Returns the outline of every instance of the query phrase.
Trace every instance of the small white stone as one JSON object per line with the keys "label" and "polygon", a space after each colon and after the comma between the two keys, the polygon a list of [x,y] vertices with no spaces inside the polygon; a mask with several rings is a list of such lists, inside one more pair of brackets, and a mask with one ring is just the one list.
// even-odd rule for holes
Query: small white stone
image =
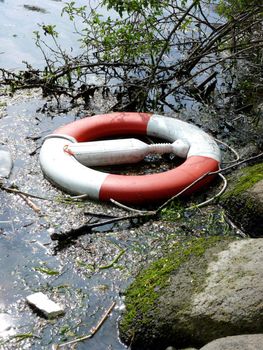
{"label": "small white stone", "polygon": [[6,150],[2,149],[0,149],[0,177],[4,177],[8,178],[10,174],[12,167],[13,164],[10,152]]}
{"label": "small white stone", "polygon": [[63,308],[63,307],[49,299],[46,295],[41,292],[40,292],[32,294],[26,297],[27,303],[36,308],[42,312],[48,319],[54,318],[58,316],[63,315],[65,312]]}

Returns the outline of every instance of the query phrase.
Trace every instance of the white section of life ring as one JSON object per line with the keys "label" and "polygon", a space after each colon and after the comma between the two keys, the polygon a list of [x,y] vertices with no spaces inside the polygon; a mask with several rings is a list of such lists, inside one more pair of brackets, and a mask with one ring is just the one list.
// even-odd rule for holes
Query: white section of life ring
{"label": "white section of life ring", "polygon": [[101,186],[108,174],[100,172],[84,166],[73,157],[64,152],[64,146],[70,141],[63,138],[55,138],[47,138],[42,146],[40,154],[40,160],[41,166],[49,180],[56,185],[69,192],[75,194],[84,194],[88,193],[91,198],[99,198],[99,193]]}
{"label": "white section of life ring", "polygon": [[179,139],[187,143],[191,146],[188,151],[187,158],[191,156],[203,156],[211,158],[217,160],[219,163],[221,160],[220,151],[218,146],[214,139],[202,130],[196,126],[177,119],[166,117],[159,115],[152,115],[149,121],[147,128],[147,134],[150,136],[154,136],[165,139],[171,142]]}

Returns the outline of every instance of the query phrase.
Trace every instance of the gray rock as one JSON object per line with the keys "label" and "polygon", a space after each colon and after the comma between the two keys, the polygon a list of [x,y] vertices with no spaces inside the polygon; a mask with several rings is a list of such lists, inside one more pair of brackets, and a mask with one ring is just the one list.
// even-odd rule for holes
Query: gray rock
{"label": "gray rock", "polygon": [[[179,348],[190,346],[200,347],[217,338],[240,334],[263,333],[263,271],[262,267],[263,255],[263,239],[250,239],[213,242],[212,238],[207,238],[206,242],[197,240],[189,247],[182,246],[179,252],[157,262],[139,276],[137,281],[127,290],[126,303],[127,312],[120,324],[120,333],[122,340],[129,342],[133,336],[134,349],[162,349],[166,344]],[[166,282],[163,282],[158,274],[166,273]],[[165,266],[169,266],[174,264],[174,269],[169,270],[169,275]],[[206,250],[201,248],[207,243]],[[182,263],[178,265],[178,259],[181,259]],[[187,255],[187,260],[181,257]]]}
{"label": "gray rock", "polygon": [[0,178],[5,178],[9,177],[12,168],[12,164],[13,165],[11,156],[10,152],[6,150],[0,149]]}
{"label": "gray rock", "polygon": [[[191,347],[187,347],[189,348],[179,349],[180,350],[196,350],[198,349]],[[178,350],[172,346],[168,346],[165,350]]]}
{"label": "gray rock", "polygon": [[200,349],[201,350],[263,350],[263,334],[246,334],[248,335],[243,335],[231,336],[223,338],[218,339],[211,342]]}

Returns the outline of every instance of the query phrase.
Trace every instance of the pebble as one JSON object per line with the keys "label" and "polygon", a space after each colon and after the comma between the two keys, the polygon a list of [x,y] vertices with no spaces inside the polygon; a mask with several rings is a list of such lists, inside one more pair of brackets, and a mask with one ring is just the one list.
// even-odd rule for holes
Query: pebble
{"label": "pebble", "polygon": [[0,178],[8,178],[11,172],[12,166],[13,164],[11,156],[9,151],[1,149],[0,150]]}
{"label": "pebble", "polygon": [[64,308],[58,304],[49,299],[44,293],[40,292],[29,295],[29,296],[26,297],[26,302],[27,300],[28,304],[42,312],[46,318],[50,319],[55,318],[58,316],[64,315],[65,313]]}

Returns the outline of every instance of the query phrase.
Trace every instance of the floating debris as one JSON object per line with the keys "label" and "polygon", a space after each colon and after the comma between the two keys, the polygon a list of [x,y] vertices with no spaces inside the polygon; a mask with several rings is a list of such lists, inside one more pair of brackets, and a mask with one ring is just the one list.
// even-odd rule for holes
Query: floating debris
{"label": "floating debris", "polygon": [[45,9],[41,7],[32,5],[31,5],[26,4],[22,6],[27,10],[37,12],[38,12],[45,14],[49,12]]}
{"label": "floating debris", "polygon": [[26,297],[28,304],[37,309],[42,313],[49,319],[55,318],[58,316],[64,315],[65,313],[64,308],[58,304],[49,299],[46,295],[41,292],[40,292],[32,294]]}

